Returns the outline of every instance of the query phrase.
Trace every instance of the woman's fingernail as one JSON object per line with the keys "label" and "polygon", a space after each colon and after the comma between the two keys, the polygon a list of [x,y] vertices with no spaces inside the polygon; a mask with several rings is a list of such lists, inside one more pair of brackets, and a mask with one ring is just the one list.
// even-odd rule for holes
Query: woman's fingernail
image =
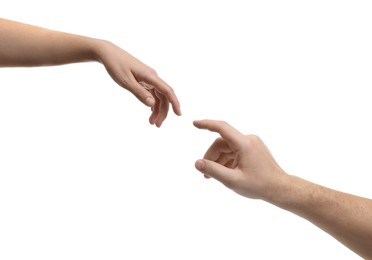
{"label": "woman's fingernail", "polygon": [[205,163],[204,160],[200,159],[196,161],[195,166],[199,171],[203,171],[205,167]]}
{"label": "woman's fingernail", "polygon": [[152,107],[155,103],[155,102],[154,98],[150,97],[148,97],[147,99],[146,97],[145,103],[146,105]]}

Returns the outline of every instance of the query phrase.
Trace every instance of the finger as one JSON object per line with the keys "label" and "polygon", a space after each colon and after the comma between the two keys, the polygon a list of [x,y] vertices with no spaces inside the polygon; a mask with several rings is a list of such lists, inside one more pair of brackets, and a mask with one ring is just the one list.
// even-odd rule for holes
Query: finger
{"label": "finger", "polygon": [[155,90],[150,90],[153,95],[155,98],[155,102],[154,106],[151,107],[152,112],[150,117],[149,120],[150,124],[155,124],[156,120],[157,116],[158,117],[160,106],[160,101],[156,95],[155,92]]}
{"label": "finger", "polygon": [[222,154],[221,154],[219,158],[214,162],[218,162],[216,163],[223,165],[226,167],[231,168],[232,164],[230,163],[234,162],[235,156],[235,154],[233,153],[224,153]]}
{"label": "finger", "polygon": [[195,164],[196,169],[197,169],[205,175],[206,175],[215,179],[219,181],[228,187],[232,187],[233,184],[234,186],[234,174],[233,170],[225,167],[215,162],[203,159],[204,160],[197,160]]}
{"label": "finger", "polygon": [[169,102],[167,98],[167,97],[156,91],[156,96],[159,98],[160,102],[159,106],[160,106],[159,114],[156,120],[156,124],[159,128],[161,126],[163,122],[166,118],[168,114],[169,108]]}
{"label": "finger", "polygon": [[232,169],[235,168],[235,159],[231,159],[231,160],[227,162],[224,164],[223,165],[228,168]]}
{"label": "finger", "polygon": [[221,153],[229,153],[232,151],[230,147],[226,141],[221,137],[218,137],[214,142],[208,149],[204,156],[204,159],[215,161],[221,156]]}
{"label": "finger", "polygon": [[196,127],[200,129],[206,129],[210,131],[219,133],[224,140],[228,143],[233,151],[235,151],[239,150],[241,141],[244,137],[244,135],[224,121],[208,120],[197,120],[193,122],[195,126]]}
{"label": "finger", "polygon": [[137,97],[141,102],[150,107],[152,107],[155,103],[155,99],[153,95],[145,88],[140,84],[137,81],[132,75],[131,78],[126,85],[125,88]]}
{"label": "finger", "polygon": [[173,89],[164,81],[155,74],[155,76],[149,77],[147,79],[148,83],[151,84],[154,88],[167,97],[172,106],[172,108],[175,114],[180,116],[181,115],[181,111],[180,104],[176,95]]}

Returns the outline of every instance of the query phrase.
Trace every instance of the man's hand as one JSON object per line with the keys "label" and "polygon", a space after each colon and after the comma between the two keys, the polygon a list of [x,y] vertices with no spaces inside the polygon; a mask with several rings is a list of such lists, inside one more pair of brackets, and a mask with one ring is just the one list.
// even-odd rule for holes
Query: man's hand
{"label": "man's hand", "polygon": [[270,152],[260,138],[254,135],[244,135],[234,128],[225,122],[221,121],[207,120],[194,121],[194,125],[200,129],[206,129],[218,133],[222,136],[217,138],[204,155],[204,159],[197,160],[194,166],[207,177],[215,178],[229,188],[241,195],[249,198],[260,199],[266,199],[278,192],[281,186],[280,184],[285,180],[287,175],[274,160]]}

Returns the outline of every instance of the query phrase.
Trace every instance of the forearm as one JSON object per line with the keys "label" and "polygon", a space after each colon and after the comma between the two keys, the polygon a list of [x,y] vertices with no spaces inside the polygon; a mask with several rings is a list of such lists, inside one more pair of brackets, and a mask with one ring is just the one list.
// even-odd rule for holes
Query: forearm
{"label": "forearm", "polygon": [[293,176],[289,176],[285,186],[280,189],[281,194],[271,197],[268,201],[282,208],[300,216],[308,220],[331,235],[342,243],[361,256],[367,259],[372,259],[372,200],[336,191],[301,179]]}
{"label": "forearm", "polygon": [[17,66],[38,66],[57,65],[80,62],[91,61],[96,60],[96,49],[100,41],[92,38],[60,32],[20,23],[3,19],[0,19],[0,67]]}

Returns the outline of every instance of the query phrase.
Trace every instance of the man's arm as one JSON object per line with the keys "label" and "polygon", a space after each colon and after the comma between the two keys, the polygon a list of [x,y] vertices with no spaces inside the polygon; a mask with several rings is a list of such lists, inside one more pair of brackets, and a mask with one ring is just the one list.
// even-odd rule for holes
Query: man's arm
{"label": "man's arm", "polygon": [[335,238],[353,251],[366,259],[372,259],[372,200],[345,193],[315,184],[294,176],[289,176],[288,183],[282,190],[282,192],[274,197],[268,198],[267,201],[308,220]]}
{"label": "man's arm", "polygon": [[250,198],[261,199],[293,213],[308,220],[331,235],[359,255],[367,259],[372,259],[372,200],[333,190],[290,175],[284,172],[276,162],[268,149],[258,136],[250,135],[244,135],[223,121],[202,120],[193,122],[196,127],[219,133],[221,137],[216,140],[207,151],[203,159],[198,160],[194,166],[206,176],[215,178],[229,188],[241,195]]}
{"label": "man's arm", "polygon": [[4,19],[0,19],[0,67],[33,66],[44,66],[57,65],[81,62],[94,61],[102,63],[113,80],[118,84],[132,93],[142,102],[153,109],[150,118],[150,123],[160,127],[167,116],[170,103],[176,115],[181,115],[180,104],[172,88],[164,81],[159,77],[155,71],[122,49],[108,41],[56,31]]}

